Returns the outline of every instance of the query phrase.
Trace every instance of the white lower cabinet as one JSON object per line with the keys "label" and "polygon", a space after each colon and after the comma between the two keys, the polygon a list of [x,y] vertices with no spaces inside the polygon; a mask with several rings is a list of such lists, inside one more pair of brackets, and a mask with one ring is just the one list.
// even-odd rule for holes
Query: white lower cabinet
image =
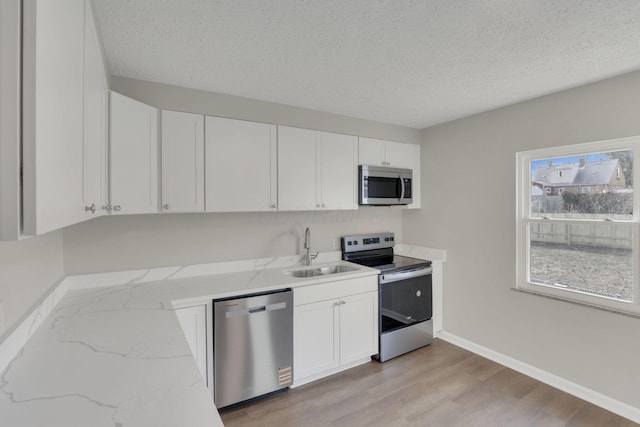
{"label": "white lower cabinet", "polygon": [[294,307],[294,380],[297,384],[301,380],[338,368],[340,363],[339,356],[339,311],[337,307],[338,300],[326,300]]}
{"label": "white lower cabinet", "polygon": [[175,311],[199,370],[205,383],[208,387],[210,383],[207,367],[208,365],[208,354],[211,352],[208,350],[207,309],[207,304],[176,309]]}
{"label": "white lower cabinet", "polygon": [[370,356],[377,353],[378,333],[378,323],[377,319],[378,307],[377,276],[372,276],[298,288],[294,290],[294,387],[366,362],[370,360]]}

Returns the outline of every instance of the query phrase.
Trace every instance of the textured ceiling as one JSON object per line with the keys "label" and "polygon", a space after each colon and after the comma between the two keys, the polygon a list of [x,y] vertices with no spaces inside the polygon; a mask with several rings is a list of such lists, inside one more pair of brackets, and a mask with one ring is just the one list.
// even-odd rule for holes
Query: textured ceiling
{"label": "textured ceiling", "polygon": [[640,0],[215,0],[94,0],[111,73],[116,75],[212,91],[412,127],[421,128],[635,70],[640,69]]}

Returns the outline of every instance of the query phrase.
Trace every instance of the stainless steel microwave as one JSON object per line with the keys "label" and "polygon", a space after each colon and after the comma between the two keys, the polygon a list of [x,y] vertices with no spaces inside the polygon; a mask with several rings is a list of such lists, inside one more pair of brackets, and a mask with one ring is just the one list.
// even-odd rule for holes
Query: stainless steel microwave
{"label": "stainless steel microwave", "polygon": [[359,165],[359,205],[406,205],[412,203],[412,170],[366,165]]}

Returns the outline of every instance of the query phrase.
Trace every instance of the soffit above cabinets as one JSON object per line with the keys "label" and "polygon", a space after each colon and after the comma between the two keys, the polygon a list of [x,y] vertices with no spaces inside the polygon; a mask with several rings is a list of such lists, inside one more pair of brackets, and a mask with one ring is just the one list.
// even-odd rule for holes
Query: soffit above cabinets
{"label": "soffit above cabinets", "polygon": [[390,1],[380,0],[316,1],[284,0],[257,2],[253,0],[102,0],[94,2],[102,31],[107,58],[113,75],[207,90],[417,128],[425,127],[640,69],[640,3],[636,0],[576,0]]}

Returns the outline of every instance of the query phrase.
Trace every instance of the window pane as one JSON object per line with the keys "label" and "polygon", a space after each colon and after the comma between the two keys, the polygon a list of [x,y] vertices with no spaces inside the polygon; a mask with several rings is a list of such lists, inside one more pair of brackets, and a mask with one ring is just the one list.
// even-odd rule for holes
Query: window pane
{"label": "window pane", "polygon": [[632,227],[622,224],[587,224],[531,223],[530,228],[530,283],[577,291],[599,296],[603,296],[623,301],[633,301],[632,248]]}
{"label": "window pane", "polygon": [[633,212],[633,150],[613,152],[534,160],[530,162],[531,178],[531,216],[538,217],[583,219],[608,218],[622,220],[631,220]]}

